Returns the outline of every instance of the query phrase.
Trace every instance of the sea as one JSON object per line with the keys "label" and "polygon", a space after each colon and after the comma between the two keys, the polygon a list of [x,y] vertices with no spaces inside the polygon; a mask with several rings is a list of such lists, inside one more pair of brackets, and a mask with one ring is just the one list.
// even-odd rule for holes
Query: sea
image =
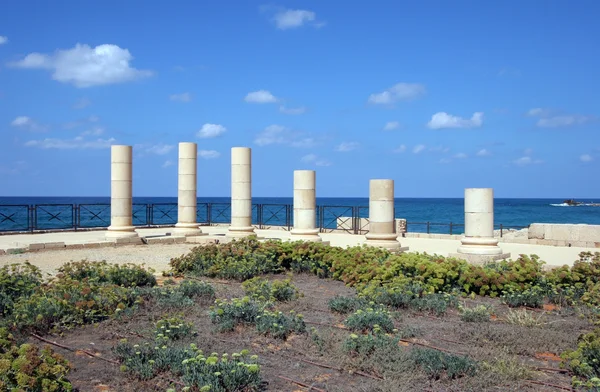
{"label": "sea", "polygon": [[[76,220],[81,228],[87,224],[108,226],[110,220],[109,197],[0,197],[0,231],[23,230],[24,226],[40,229],[70,228]],[[532,223],[553,223],[600,224],[600,207],[591,205],[600,200],[577,200],[584,203],[577,206],[569,206],[561,199],[537,199],[495,198],[494,203],[495,227],[513,228],[517,229],[525,227]],[[464,198],[397,198],[395,202],[395,218],[405,218],[408,223],[408,231],[440,233],[448,233],[451,221],[457,234],[462,232],[460,226],[464,224]],[[353,212],[361,217],[368,217],[368,198],[317,198],[317,206],[323,206],[323,225],[332,228],[338,216],[351,216]],[[177,197],[134,197],[134,214],[138,225],[144,225],[144,205],[154,205],[154,223],[163,224],[176,222]],[[286,211],[278,206],[291,205],[294,200],[290,197],[255,197],[252,203],[263,205],[262,219],[270,224],[285,224]],[[206,218],[201,209],[207,209],[208,203],[212,204],[212,222],[227,223],[230,214],[225,210],[230,202],[230,197],[213,197],[211,198],[198,198],[199,208],[199,221]],[[26,214],[26,206],[34,206],[35,213]],[[74,205],[83,206],[78,210],[72,207]],[[255,207],[254,220],[258,219]]]}

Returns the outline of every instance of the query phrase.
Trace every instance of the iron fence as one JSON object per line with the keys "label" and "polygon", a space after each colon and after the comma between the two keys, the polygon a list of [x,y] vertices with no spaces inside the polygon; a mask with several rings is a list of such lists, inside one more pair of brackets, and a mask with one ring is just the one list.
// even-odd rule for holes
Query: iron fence
{"label": "iron fence", "polygon": [[[20,232],[41,232],[48,231],[101,229],[110,226],[111,205],[107,203],[99,204],[48,204],[26,205],[0,205],[0,234]],[[367,234],[369,226],[369,207],[363,206],[321,205],[316,208],[316,227],[323,233],[338,231],[353,234]],[[133,203],[132,208],[132,216],[133,224],[138,227],[153,227],[172,226],[176,224],[178,211],[177,203],[157,203],[149,204]],[[252,224],[259,229],[280,228],[289,231],[293,226],[293,204],[252,204]],[[197,222],[201,225],[210,225],[229,224],[231,220],[231,203],[197,203]],[[464,234],[464,223],[417,222],[409,221],[406,224],[406,232],[413,233],[442,234]],[[501,237],[509,230],[526,228],[529,226],[508,226],[500,224],[495,226]]]}

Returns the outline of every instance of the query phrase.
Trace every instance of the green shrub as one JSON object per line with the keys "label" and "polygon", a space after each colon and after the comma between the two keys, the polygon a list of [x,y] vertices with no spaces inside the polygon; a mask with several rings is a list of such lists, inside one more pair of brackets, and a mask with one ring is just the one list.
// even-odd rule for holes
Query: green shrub
{"label": "green shrub", "polygon": [[540,286],[534,286],[526,290],[521,291],[517,291],[510,289],[503,294],[502,299],[508,306],[513,307],[526,306],[536,308],[542,307],[546,293]]}
{"label": "green shrub", "polygon": [[56,281],[39,286],[34,293],[28,297],[21,297],[15,304],[9,322],[21,330],[30,330],[44,333],[54,328],[69,328],[76,325],[81,325],[100,321],[133,305],[138,299],[137,295],[130,289],[112,284],[100,284],[86,279],[76,280],[64,277]]}
{"label": "green shrub", "polygon": [[15,302],[20,298],[30,296],[42,282],[42,275],[39,269],[28,262],[21,264],[12,264],[0,268],[0,317],[11,315]]}
{"label": "green shrub", "polygon": [[143,380],[151,379],[160,373],[169,372],[181,378],[187,388],[197,391],[215,391],[219,392],[242,391],[259,391],[262,383],[260,375],[260,367],[257,363],[258,357],[254,355],[250,356],[248,350],[243,350],[239,353],[224,354],[220,357],[216,352],[206,356],[194,343],[187,347],[179,347],[167,345],[156,346],[146,343],[139,345],[133,345],[122,339],[113,350],[122,364],[121,370]]}
{"label": "green shrub", "polygon": [[390,312],[382,308],[367,308],[357,310],[344,321],[345,326],[354,331],[370,331],[381,330],[387,332],[392,332],[394,329],[394,325],[390,316]]}
{"label": "green shrub", "polygon": [[105,261],[95,262],[84,260],[77,262],[70,262],[65,264],[59,268],[57,277],[61,278],[63,276],[76,280],[83,280],[94,281],[100,283],[107,283],[127,287],[155,286],[157,282],[152,269],[146,269],[142,266],[130,263],[124,264],[110,264]]}
{"label": "green shrub", "polygon": [[461,320],[467,322],[489,322],[493,310],[491,307],[484,305],[479,305],[473,308],[462,307],[458,307],[461,312]]}
{"label": "green shrub", "polygon": [[343,350],[349,353],[364,356],[370,356],[375,350],[391,346],[398,346],[400,337],[385,334],[378,332],[370,332],[366,335],[354,334],[350,334],[343,343]]}
{"label": "green shrub", "polygon": [[194,299],[198,298],[207,299],[213,299],[215,296],[215,291],[212,285],[206,282],[193,280],[184,280],[177,284],[172,284],[161,287],[156,287],[145,293],[150,297],[154,298],[159,306],[166,308],[184,308],[194,305]]}
{"label": "green shrub", "polygon": [[570,370],[576,375],[573,379],[573,385],[592,388],[596,387],[600,387],[600,327],[593,331],[579,336],[578,341],[577,349],[565,351],[561,355],[562,361],[561,366]]}
{"label": "green shrub", "polygon": [[448,307],[454,307],[458,306],[458,298],[454,295],[446,293],[427,293],[421,283],[404,284],[394,287],[390,286],[380,287],[370,285],[365,287],[362,294],[375,302],[395,308],[408,308],[420,311],[428,311],[438,315],[444,314]]}
{"label": "green shrub", "polygon": [[340,296],[338,295],[333,298],[329,300],[328,304],[331,311],[342,314],[346,314],[357,310],[363,307],[367,306],[368,302],[362,298],[350,297]]}
{"label": "green shrub", "polygon": [[291,283],[291,279],[279,280],[272,282],[265,278],[255,277],[242,283],[242,286],[246,294],[254,299],[261,301],[277,301],[284,302],[293,300],[299,297],[298,289]]}
{"label": "green shrub", "polygon": [[234,329],[237,324],[254,324],[257,318],[263,311],[267,305],[258,303],[246,296],[241,299],[235,298],[231,299],[230,301],[217,299],[214,306],[211,306],[209,314],[212,322],[217,325],[218,330],[223,331],[229,331]]}
{"label": "green shrub", "polygon": [[459,378],[468,375],[473,375],[477,369],[477,363],[468,357],[449,354],[436,350],[421,348],[413,348],[411,352],[411,358],[417,366],[419,366],[434,379],[440,379],[444,375],[450,379]]}
{"label": "green shrub", "polygon": [[19,346],[15,344],[8,345],[0,345],[0,390],[5,391],[62,392],[72,391],[73,387],[66,377],[71,368],[69,362],[59,355],[54,353],[48,345],[40,350],[37,346],[30,344],[23,344]]}
{"label": "green shrub", "polygon": [[274,338],[285,339],[292,333],[302,333],[306,332],[306,327],[301,314],[296,315],[292,310],[289,315],[286,315],[281,312],[271,312],[266,310],[260,315],[256,316],[255,320],[257,331],[263,334],[272,336]]}
{"label": "green shrub", "polygon": [[155,335],[157,339],[162,340],[178,340],[185,337],[192,336],[196,334],[193,327],[193,324],[185,321],[177,317],[172,317],[159,320],[155,325]]}

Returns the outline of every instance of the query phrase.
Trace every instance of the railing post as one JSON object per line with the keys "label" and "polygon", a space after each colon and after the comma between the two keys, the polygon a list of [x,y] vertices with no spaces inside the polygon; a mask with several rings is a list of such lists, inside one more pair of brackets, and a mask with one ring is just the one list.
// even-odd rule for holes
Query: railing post
{"label": "railing post", "polygon": [[210,203],[207,203],[207,225],[210,226],[211,226],[212,218],[212,203],[208,202]]}
{"label": "railing post", "polygon": [[78,223],[77,219],[78,213],[78,206],[77,204],[73,204],[72,215],[72,217],[73,227],[76,232],[78,228]]}
{"label": "railing post", "polygon": [[29,205],[31,206],[28,206],[28,211],[27,216],[28,222],[28,231],[34,232],[34,214],[35,208],[33,205]]}
{"label": "railing post", "polygon": [[427,234],[430,234],[430,223],[428,220],[427,225]]}
{"label": "railing post", "polygon": [[354,216],[353,225],[353,230],[355,235],[358,234],[359,234],[360,227],[360,220],[359,211],[358,207],[353,207],[353,218]]}
{"label": "railing post", "polygon": [[449,234],[452,235],[453,233],[453,224],[454,223],[450,222]]}
{"label": "railing post", "polygon": [[503,235],[503,226],[504,225],[500,224],[500,236],[502,239]]}

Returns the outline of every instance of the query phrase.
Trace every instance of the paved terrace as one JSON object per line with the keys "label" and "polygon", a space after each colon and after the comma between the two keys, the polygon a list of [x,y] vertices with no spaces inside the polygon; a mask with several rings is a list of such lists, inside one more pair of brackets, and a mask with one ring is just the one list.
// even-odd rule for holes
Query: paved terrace
{"label": "paved terrace", "polygon": [[[105,231],[60,232],[50,233],[4,235],[0,236],[0,266],[27,260],[41,268],[44,272],[53,273],[62,263],[84,259],[93,260],[105,260],[118,263],[130,262],[148,265],[160,272],[168,269],[168,263],[171,258],[188,252],[192,247],[218,239],[223,241],[227,232],[227,226],[203,226],[201,230],[209,235],[194,237],[166,236],[173,228],[137,229],[145,244],[134,245],[126,241],[110,242],[105,240]],[[536,254],[550,266],[571,265],[582,251],[599,251],[595,248],[573,247],[559,247],[546,245],[503,243],[501,248],[515,258],[520,254]],[[410,252],[424,252],[446,256],[451,253],[455,253],[461,242],[457,239],[419,238],[400,238],[402,245],[410,247]],[[362,244],[365,240],[365,236],[335,232],[321,234],[324,241],[329,241],[331,245],[346,247]],[[277,238],[285,240],[290,239],[290,233],[282,230],[255,230],[260,238]]]}

